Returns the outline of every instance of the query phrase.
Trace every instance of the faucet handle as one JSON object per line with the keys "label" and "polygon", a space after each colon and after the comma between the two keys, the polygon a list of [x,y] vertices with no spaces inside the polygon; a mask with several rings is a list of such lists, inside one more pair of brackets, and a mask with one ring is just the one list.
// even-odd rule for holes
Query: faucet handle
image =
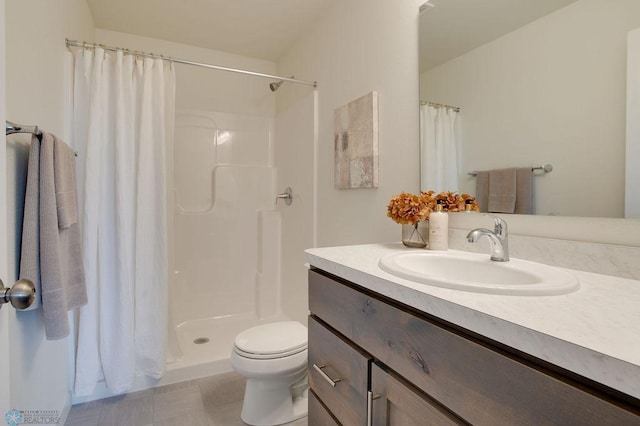
{"label": "faucet handle", "polygon": [[498,236],[505,238],[507,237],[508,233],[508,228],[507,223],[505,220],[498,216],[491,214],[486,214],[484,215],[494,219],[494,233]]}

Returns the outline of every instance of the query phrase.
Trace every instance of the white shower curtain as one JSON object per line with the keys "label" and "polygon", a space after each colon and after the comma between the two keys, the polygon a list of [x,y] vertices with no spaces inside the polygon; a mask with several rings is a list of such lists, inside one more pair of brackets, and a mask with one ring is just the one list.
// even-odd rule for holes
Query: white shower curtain
{"label": "white shower curtain", "polygon": [[459,130],[459,112],[452,108],[435,106],[424,104],[420,106],[420,145],[422,174],[421,190],[433,190],[437,193],[444,191],[458,191],[460,139]]}
{"label": "white shower curtain", "polygon": [[107,388],[114,393],[121,393],[131,389],[136,372],[157,378],[164,374],[166,361],[168,300],[167,195],[166,150],[172,143],[175,114],[175,77],[172,63],[148,58],[143,59],[118,52],[112,54],[98,48],[94,50],[80,50],[75,53],[74,88],[74,144],[77,151],[83,225],[84,265],[87,276],[89,303],[80,310],[74,393],[80,397],[94,392],[97,382],[104,378]]}

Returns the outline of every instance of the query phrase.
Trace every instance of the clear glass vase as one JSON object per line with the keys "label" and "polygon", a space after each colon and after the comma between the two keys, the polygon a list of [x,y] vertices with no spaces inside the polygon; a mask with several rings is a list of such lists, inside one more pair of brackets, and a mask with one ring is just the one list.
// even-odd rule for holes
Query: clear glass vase
{"label": "clear glass vase", "polygon": [[423,220],[425,221],[420,221],[415,224],[402,224],[402,242],[405,246],[413,248],[424,248],[428,246],[428,238],[429,224],[428,220]]}

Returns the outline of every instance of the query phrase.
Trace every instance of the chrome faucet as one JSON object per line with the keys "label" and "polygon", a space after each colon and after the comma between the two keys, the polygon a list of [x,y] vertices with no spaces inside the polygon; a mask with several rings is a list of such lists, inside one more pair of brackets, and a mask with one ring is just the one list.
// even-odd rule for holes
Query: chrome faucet
{"label": "chrome faucet", "polygon": [[467,234],[467,238],[468,242],[473,243],[477,242],[481,237],[485,236],[489,238],[491,249],[491,260],[503,262],[509,261],[508,238],[508,230],[506,221],[497,216],[491,215],[485,215],[492,217],[494,220],[495,226],[493,231],[483,228],[478,228],[474,229]]}

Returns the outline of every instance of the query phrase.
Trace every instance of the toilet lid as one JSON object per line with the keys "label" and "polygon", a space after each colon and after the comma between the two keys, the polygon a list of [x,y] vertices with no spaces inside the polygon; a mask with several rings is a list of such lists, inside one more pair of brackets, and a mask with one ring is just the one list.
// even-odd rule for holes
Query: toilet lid
{"label": "toilet lid", "polygon": [[244,331],[237,335],[235,342],[236,348],[245,353],[259,355],[272,355],[294,353],[306,348],[307,344],[307,328],[299,322],[293,321],[270,323],[257,326]]}

